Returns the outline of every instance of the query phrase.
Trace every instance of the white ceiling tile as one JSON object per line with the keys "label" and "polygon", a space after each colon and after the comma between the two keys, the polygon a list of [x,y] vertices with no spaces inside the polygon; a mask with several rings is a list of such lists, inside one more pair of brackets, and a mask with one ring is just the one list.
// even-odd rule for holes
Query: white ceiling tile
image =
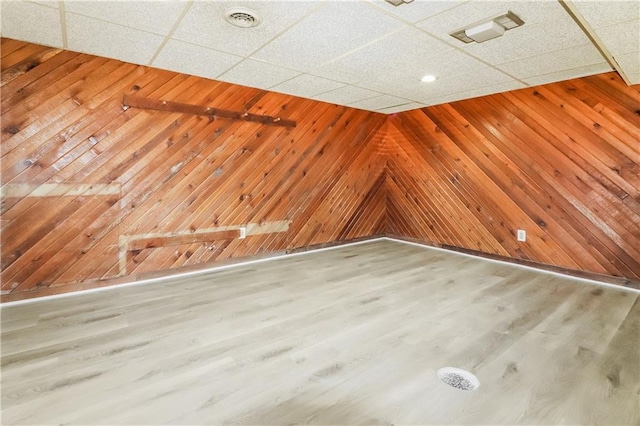
{"label": "white ceiling tile", "polygon": [[517,81],[510,82],[501,84],[488,86],[464,92],[467,98],[471,98],[488,95],[495,93],[499,93],[508,91],[515,90],[527,87],[527,85]]}
{"label": "white ceiling tile", "polygon": [[459,75],[454,75],[442,80],[444,81],[449,80],[466,80],[465,87],[468,89],[490,86],[501,84],[507,84],[516,81],[501,71],[491,67],[487,67],[480,70],[477,70]]}
{"label": "white ceiling tile", "polygon": [[469,0],[460,1],[450,0],[415,0],[409,5],[394,6],[384,0],[369,0],[376,6],[384,10],[388,13],[392,14],[410,22],[414,23],[438,14],[444,11],[460,5]]}
{"label": "white ceiling tile", "polygon": [[[191,43],[242,56],[247,56],[266,43],[318,6],[318,2],[304,1],[199,1],[195,2],[183,19],[173,35],[173,38]],[[224,11],[232,7],[244,7],[254,10],[263,21],[255,28],[239,28],[227,23],[223,16]]]}
{"label": "white ceiling tile", "polygon": [[426,106],[426,105],[418,103],[413,102],[403,105],[385,108],[376,111],[378,112],[386,114],[391,114],[406,111],[422,108]]}
{"label": "white ceiling tile", "polygon": [[28,0],[29,3],[32,3],[52,8],[59,9],[59,3],[61,3],[57,0]]}
{"label": "white ceiling tile", "polygon": [[272,90],[283,93],[291,94],[302,97],[312,97],[344,86],[345,84],[323,78],[307,74],[303,74],[299,76],[273,87]]}
{"label": "white ceiling tile", "polygon": [[219,80],[257,88],[266,89],[297,76],[299,72],[280,67],[270,64],[250,59],[245,59],[218,77]]}
{"label": "white ceiling tile", "polygon": [[439,40],[411,27],[408,27],[341,58],[313,70],[314,74],[350,83],[355,83],[372,74],[391,77],[396,76],[401,77],[406,74],[408,68],[414,70],[418,69],[420,74],[434,63],[431,59],[444,52],[453,51],[451,47]]}
{"label": "white ceiling tile", "polygon": [[388,94],[407,99],[413,100],[416,93],[420,88],[418,84],[414,81],[412,85],[408,82],[402,82],[397,80],[393,81],[386,81],[369,79],[365,81],[359,82],[359,86],[375,92]]}
{"label": "white ceiling tile", "polygon": [[484,68],[475,68],[469,72],[442,74],[446,76],[430,83],[424,83],[418,78],[414,78],[403,80],[399,78],[389,81],[369,79],[358,83],[359,86],[391,94],[418,102],[424,102],[429,99],[442,96],[451,93],[457,93],[481,88],[489,86],[494,86],[504,84],[512,84],[516,81],[504,73],[492,68],[484,66]]}
{"label": "white ceiling tile", "polygon": [[556,72],[544,75],[534,76],[522,80],[531,86],[534,86],[577,78],[611,71],[612,69],[606,62],[602,61],[602,62]]}
{"label": "white ceiling tile", "polygon": [[597,36],[603,44],[605,50],[612,55],[619,66],[619,71],[633,84],[640,84],[640,25],[640,2],[636,0],[598,1],[574,1],[575,5],[589,27],[593,28]]}
{"label": "white ceiling tile", "polygon": [[635,20],[596,29],[596,33],[604,44],[609,52],[613,55],[622,54],[640,51],[640,19]]}
{"label": "white ceiling tile", "polygon": [[623,22],[634,19],[640,19],[640,2],[637,0],[616,0],[615,2],[603,0],[598,1],[590,0],[573,0],[573,3],[592,28],[596,29],[600,27]]}
{"label": "white ceiling tile", "polygon": [[71,13],[66,13],[66,24],[68,49],[118,59],[123,61],[141,64],[147,64],[161,44],[163,40],[162,36],[157,35],[78,15]]}
{"label": "white ceiling tile", "polygon": [[461,92],[454,94],[450,94],[443,96],[433,98],[429,100],[425,100],[424,105],[431,106],[444,104],[454,102],[461,100],[466,99],[466,95],[465,92]]}
{"label": "white ceiling tile", "polygon": [[75,0],[64,2],[66,11],[145,31],[163,35],[167,35],[180,16],[186,4],[186,0],[122,1],[82,1]]}
{"label": "white ceiling tile", "polygon": [[51,46],[58,47],[62,47],[63,43],[60,16],[60,12],[55,9],[28,2],[16,1],[5,2],[4,0],[1,5],[1,24],[2,36],[19,40]]}
{"label": "white ceiling tile", "polygon": [[509,91],[527,87],[526,85],[516,81],[512,81],[512,82],[485,87],[461,92],[448,94],[443,96],[432,98],[424,101],[424,103],[431,106],[445,103],[454,102],[459,100],[468,99],[481,96]]}
{"label": "white ceiling tile", "polygon": [[[464,77],[470,80],[467,84],[466,87],[470,89],[476,87],[482,87],[488,85],[508,84],[514,81],[511,77],[496,69],[488,67],[481,70],[475,71],[472,73],[465,73]],[[452,76],[453,79],[457,79],[463,76]]]}
{"label": "white ceiling tile", "polygon": [[499,65],[499,68],[512,75],[518,78],[524,78],[539,75],[547,74],[572,69],[579,67],[603,62],[604,59],[598,50],[590,43],[557,51],[551,52],[536,56],[510,62]]}
{"label": "white ceiling tile", "polygon": [[[420,86],[420,94],[427,96],[441,96],[450,93],[456,93],[466,91],[475,90],[489,86],[507,85],[508,86],[520,84],[512,78],[490,67],[468,73],[450,76],[436,81],[432,83],[424,83]],[[417,95],[413,98],[419,101],[423,101],[424,97],[417,97]]]}
{"label": "white ceiling tile", "polygon": [[336,57],[401,28],[403,24],[370,5],[364,3],[351,1],[349,2],[331,2],[326,5],[284,33],[252,56],[258,59],[304,71],[308,71]]}
{"label": "white ceiling tile", "polygon": [[378,96],[371,98],[351,103],[348,105],[356,108],[368,110],[376,110],[413,103],[409,100],[384,94],[384,95]]}
{"label": "white ceiling tile", "polygon": [[[436,57],[430,59],[426,64],[424,68],[424,74],[430,74],[435,76],[440,79],[447,78],[453,76],[465,74],[473,74],[487,67],[486,64],[464,53],[457,50],[452,50]],[[422,73],[420,73],[420,77],[423,77]]]}
{"label": "white ceiling tile", "polygon": [[344,105],[365,99],[381,95],[381,93],[353,86],[346,86],[312,97],[314,99],[332,103]]}
{"label": "white ceiling tile", "polygon": [[215,78],[242,60],[243,58],[214,50],[174,40],[170,40],[164,47],[160,53],[151,65],[161,68],[208,78]]}
{"label": "white ceiling tile", "polygon": [[[363,73],[362,79],[356,83],[360,86],[387,93],[392,93],[402,97],[407,97],[411,98],[410,94],[426,90],[451,90],[460,91],[465,89],[469,83],[477,76],[483,74],[485,78],[492,76],[491,83],[499,83],[512,79],[508,76],[495,70],[487,71],[487,66],[480,61],[458,50],[451,50],[439,55],[413,62],[399,64],[391,70],[384,73]],[[428,73],[435,76],[439,79],[432,83],[422,83],[421,78]],[[464,74],[471,77],[465,79]],[[443,85],[442,80],[446,81]]]}
{"label": "white ceiling tile", "polygon": [[631,84],[640,84],[640,52],[633,52],[628,54],[616,55],[614,58]]}

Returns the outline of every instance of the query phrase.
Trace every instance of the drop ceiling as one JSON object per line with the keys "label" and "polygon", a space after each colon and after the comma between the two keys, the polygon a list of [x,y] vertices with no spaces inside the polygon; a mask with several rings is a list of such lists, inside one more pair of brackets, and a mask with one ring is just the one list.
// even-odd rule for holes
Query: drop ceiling
{"label": "drop ceiling", "polygon": [[[185,0],[147,1],[65,1],[0,1],[2,36],[253,87],[384,113],[393,113],[437,104],[610,71],[614,67],[630,85],[640,83],[640,1],[574,0],[561,3],[556,0],[518,1],[460,1],[418,0],[395,7],[381,0],[321,1],[189,1]],[[526,23],[486,43],[463,43],[451,37],[449,33],[474,22],[504,13],[511,10]],[[257,12],[263,21],[255,28],[236,28],[224,20],[224,11],[235,6],[247,7]],[[426,74],[437,76],[436,82],[425,83],[420,80]]]}

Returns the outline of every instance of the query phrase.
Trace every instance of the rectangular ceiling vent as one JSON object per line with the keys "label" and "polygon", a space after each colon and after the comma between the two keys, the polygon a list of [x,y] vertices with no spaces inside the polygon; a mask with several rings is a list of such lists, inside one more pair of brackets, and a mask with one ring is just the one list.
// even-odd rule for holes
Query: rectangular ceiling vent
{"label": "rectangular ceiling vent", "polygon": [[480,43],[500,36],[506,31],[523,25],[524,21],[511,11],[507,11],[507,13],[477,22],[455,31],[451,32],[449,35],[465,43],[477,42]]}

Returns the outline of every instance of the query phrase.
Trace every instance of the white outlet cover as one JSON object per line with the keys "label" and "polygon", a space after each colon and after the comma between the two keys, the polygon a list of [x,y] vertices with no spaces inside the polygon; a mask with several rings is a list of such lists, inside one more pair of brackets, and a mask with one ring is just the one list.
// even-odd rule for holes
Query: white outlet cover
{"label": "white outlet cover", "polygon": [[520,241],[525,242],[526,240],[526,231],[524,230],[517,230],[517,240]]}

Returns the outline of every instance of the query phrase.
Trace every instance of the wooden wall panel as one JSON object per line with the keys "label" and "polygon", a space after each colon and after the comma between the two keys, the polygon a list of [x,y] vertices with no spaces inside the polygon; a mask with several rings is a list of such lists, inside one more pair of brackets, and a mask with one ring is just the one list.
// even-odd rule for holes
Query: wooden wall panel
{"label": "wooden wall panel", "polygon": [[[112,277],[162,270],[384,233],[386,213],[385,170],[386,157],[380,154],[380,130],[387,118],[382,115],[92,56],[3,39],[2,50],[2,291],[4,300],[28,297],[46,289],[49,293],[61,292]],[[122,100],[125,94],[281,117],[298,121],[294,129],[237,121],[131,108],[123,111]],[[246,240],[224,231],[248,224]],[[184,240],[184,233],[193,234],[195,242]],[[141,236],[153,236],[153,240],[140,240]],[[148,248],[140,244],[166,245]]]}
{"label": "wooden wall panel", "polygon": [[[584,271],[635,279],[640,279],[640,109],[638,87],[628,87],[613,73],[453,103],[387,116],[11,40],[2,39],[1,153],[2,157],[2,300],[10,300],[100,285],[108,278],[134,275],[381,234],[386,234]],[[132,108],[121,108],[124,94],[282,117],[297,121],[297,127],[291,128]],[[527,229],[528,242],[517,243],[515,229]],[[235,238],[240,225],[248,225],[249,237]]]}
{"label": "wooden wall panel", "polygon": [[[579,270],[633,279],[640,279],[640,95],[638,86],[627,87],[615,72],[579,79],[431,107],[394,115],[387,123],[388,180],[387,233],[400,236]],[[529,235],[526,243],[517,243],[515,235],[517,229],[525,229]]]}

